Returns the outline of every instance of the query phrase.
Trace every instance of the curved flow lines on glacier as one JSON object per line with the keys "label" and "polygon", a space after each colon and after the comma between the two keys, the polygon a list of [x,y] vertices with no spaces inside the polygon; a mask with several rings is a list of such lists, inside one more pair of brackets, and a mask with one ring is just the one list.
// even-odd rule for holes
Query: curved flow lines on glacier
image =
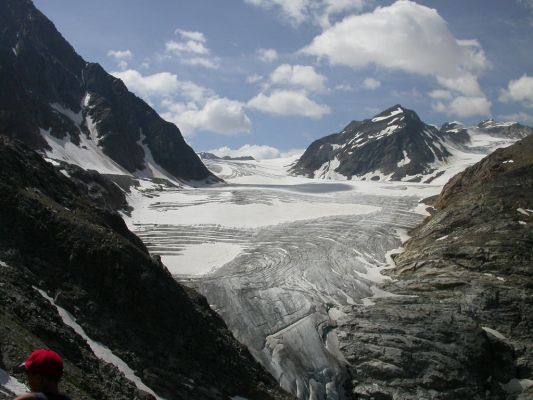
{"label": "curved flow lines on glacier", "polygon": [[[136,226],[136,230],[153,254],[178,255],[189,247],[206,243],[226,243],[240,246],[241,252],[232,260],[207,275],[197,276],[175,276],[178,280],[199,290],[225,321],[236,337],[248,347],[252,353],[278,380],[283,388],[296,394],[301,399],[320,398],[343,399],[342,389],[345,378],[344,360],[336,345],[335,320],[342,316],[342,307],[349,304],[372,304],[367,299],[376,295],[375,285],[386,278],[378,272],[388,266],[385,253],[401,245],[396,230],[413,228],[423,217],[410,211],[416,204],[418,198],[405,196],[380,196],[354,192],[340,192],[332,196],[315,196],[303,193],[262,189],[236,190],[230,186],[214,195],[207,189],[195,192],[220,203],[236,204],[240,205],[275,202],[308,204],[319,201],[326,204],[349,203],[377,206],[380,211],[359,215],[336,215],[250,228],[239,228],[217,225],[141,224]],[[167,210],[184,204],[156,203],[151,206]]]}

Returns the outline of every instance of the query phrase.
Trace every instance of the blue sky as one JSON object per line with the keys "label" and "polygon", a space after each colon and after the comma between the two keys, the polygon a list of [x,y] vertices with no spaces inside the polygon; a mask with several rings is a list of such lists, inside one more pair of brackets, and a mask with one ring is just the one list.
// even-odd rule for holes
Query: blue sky
{"label": "blue sky", "polygon": [[123,80],[131,90],[151,104],[165,119],[175,122],[196,151],[219,149],[218,154],[240,155],[251,154],[260,158],[272,157],[296,149],[305,149],[314,139],[339,131],[352,120],[366,119],[396,103],[415,110],[425,122],[437,124],[455,119],[471,125],[489,117],[533,124],[533,0],[422,0],[418,1],[344,0],[146,0],[34,0],[37,7],[54,22],[61,33],[87,61],[98,62],[108,71]]}

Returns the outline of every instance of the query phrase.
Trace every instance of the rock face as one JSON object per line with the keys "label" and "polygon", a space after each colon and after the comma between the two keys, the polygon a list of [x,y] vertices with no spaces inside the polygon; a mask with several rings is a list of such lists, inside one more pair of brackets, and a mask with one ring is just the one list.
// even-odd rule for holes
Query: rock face
{"label": "rock face", "polygon": [[367,307],[345,307],[346,315],[338,321],[339,348],[349,363],[350,378],[347,387],[353,399],[530,399],[533,395],[533,304],[531,300],[533,292],[533,136],[529,136],[510,147],[497,151],[453,178],[444,188],[435,203],[437,211],[411,232],[412,237],[405,245],[405,251],[395,258],[396,268],[388,272],[395,280],[384,287],[395,296],[373,300],[374,304]]}
{"label": "rock face", "polygon": [[470,152],[488,154],[494,150],[496,139],[517,140],[533,133],[533,129],[516,123],[498,123],[492,120],[483,122],[475,127],[466,127],[456,122],[443,124],[441,128],[423,123],[415,112],[404,108],[400,105],[395,105],[372,118],[362,121],[353,121],[344,128],[342,132],[327,136],[312,143],[291,171],[294,174],[316,178],[335,179],[350,179],[354,176],[362,179],[381,180],[431,181],[445,172],[441,169],[457,162],[457,153]]}
{"label": "rock face", "polygon": [[368,174],[381,175],[391,175],[391,179],[395,180],[425,172],[430,164],[438,160],[444,160],[450,155],[439,139],[438,130],[434,127],[423,123],[414,111],[408,110],[399,105],[395,105],[370,119],[362,121],[353,121],[343,129],[340,133],[327,136],[312,143],[293,168],[291,172],[318,178],[339,175],[349,178]]}
{"label": "rock face", "polygon": [[[195,292],[176,283],[160,261],[151,258],[140,240],[129,231],[119,215],[110,210],[112,206],[101,200],[113,196],[102,182],[94,203],[86,194],[91,190],[85,182],[99,182],[95,177],[80,176],[74,171],[75,183],[38,155],[21,144],[0,135],[0,306],[0,368],[9,371],[32,350],[39,347],[51,347],[63,355],[66,361],[66,376],[62,387],[75,399],[149,399],[155,397],[140,390],[115,367],[96,357],[73,324],[74,319],[89,338],[106,346],[126,363],[143,383],[162,399],[227,399],[235,395],[253,399],[288,399],[275,382],[253,359],[246,349],[235,340],[222,320],[209,307],[205,299]],[[66,310],[70,315],[58,314],[56,305]],[[0,393],[2,400],[11,397]]]}
{"label": "rock face", "polygon": [[0,5],[0,118],[0,133],[22,140],[31,147],[46,153],[52,158],[60,159],[102,172],[130,173],[157,176],[153,163],[172,177],[185,180],[217,180],[205,167],[193,151],[185,142],[179,130],[176,126],[161,119],[156,112],[143,101],[128,91],[122,81],[106,73],[100,65],[86,62],[80,57],[46,17],[34,7],[30,0],[5,0]]}

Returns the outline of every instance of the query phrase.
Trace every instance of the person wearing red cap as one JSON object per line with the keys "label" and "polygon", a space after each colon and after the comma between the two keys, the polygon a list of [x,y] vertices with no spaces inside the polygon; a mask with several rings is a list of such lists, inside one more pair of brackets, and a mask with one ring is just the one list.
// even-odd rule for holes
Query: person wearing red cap
{"label": "person wearing red cap", "polygon": [[18,370],[26,372],[31,393],[23,394],[14,400],[70,400],[67,396],[60,394],[58,386],[60,380],[63,374],[63,360],[57,353],[51,350],[40,349],[33,352],[23,364],[19,365]]}

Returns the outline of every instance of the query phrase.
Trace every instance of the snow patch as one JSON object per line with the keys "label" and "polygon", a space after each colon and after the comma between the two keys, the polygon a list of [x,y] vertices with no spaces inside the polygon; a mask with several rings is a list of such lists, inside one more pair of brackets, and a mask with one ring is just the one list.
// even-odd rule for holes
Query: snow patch
{"label": "snow patch", "polygon": [[144,384],[140,378],[135,373],[125,362],[114,354],[108,347],[101,343],[93,340],[86,334],[84,330],[76,321],[73,315],[66,310],[56,304],[55,301],[42,290],[34,286],[33,288],[37,291],[56,308],[64,323],[69,326],[88,343],[95,356],[108,363],[115,365],[125,376],[129,380],[135,384],[138,389],[146,392],[154,396],[158,400],[165,400],[165,399],[157,395],[154,391]]}
{"label": "snow patch", "polygon": [[497,331],[488,327],[481,327],[484,331],[488,333],[501,340],[507,341],[508,340],[504,335]]}
{"label": "snow patch", "polygon": [[160,178],[169,180],[177,185],[176,179],[173,175],[168,172],[158,164],[155,161],[149,147],[145,144],[146,138],[142,131],[142,128],[139,128],[140,134],[140,138],[137,144],[143,149],[144,153],[144,161],[145,167],[143,170],[139,170],[135,172],[136,176],[147,178]]}
{"label": "snow patch", "polygon": [[222,243],[205,243],[189,246],[179,255],[161,255],[162,261],[173,275],[203,275],[213,272],[225,264],[233,260],[237,255],[243,251],[243,247],[232,243]]}
{"label": "snow patch", "polygon": [[389,115],[378,117],[373,118],[371,121],[374,122],[378,122],[383,120],[388,119],[399,114],[403,113],[403,111],[399,106],[398,108],[392,111]]}
{"label": "snow patch", "polygon": [[76,146],[70,139],[70,134],[67,134],[66,138],[62,139],[57,138],[51,135],[49,130],[40,129],[41,135],[46,141],[51,150],[44,150],[46,158],[64,161],[69,163],[78,165],[85,169],[91,169],[106,174],[111,174],[130,175],[127,171],[120,166],[104,154],[102,150],[93,140],[88,138],[81,132],[79,136],[80,140],[80,146]]}
{"label": "snow patch", "polygon": [[16,395],[20,395],[30,391],[30,389],[23,383],[14,377],[10,375],[4,370],[0,367],[0,385],[2,386]]}
{"label": "snow patch", "polygon": [[521,208],[517,208],[517,210],[516,211],[526,216],[529,216],[528,210],[527,212],[525,209]]}
{"label": "snow patch", "polygon": [[404,158],[397,163],[397,164],[398,167],[402,167],[410,163],[411,161],[408,156],[407,152],[404,149],[403,152]]}

